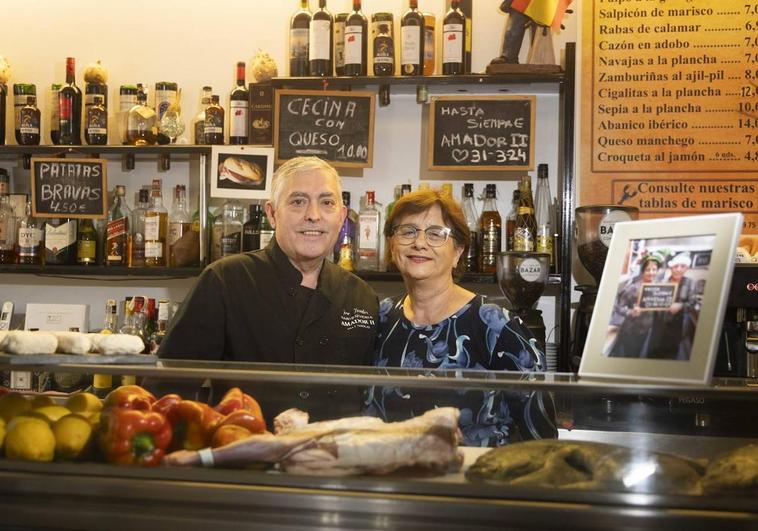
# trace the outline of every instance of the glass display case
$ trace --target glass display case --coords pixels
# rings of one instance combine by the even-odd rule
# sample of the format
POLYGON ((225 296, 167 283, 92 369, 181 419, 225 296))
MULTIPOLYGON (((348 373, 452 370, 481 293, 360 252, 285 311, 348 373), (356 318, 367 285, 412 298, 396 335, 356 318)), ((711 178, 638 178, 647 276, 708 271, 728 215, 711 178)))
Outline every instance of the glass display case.
MULTIPOLYGON (((448 438, 458 457, 438 467, 400 467, 382 474, 382 460, 410 455, 428 456, 435 451, 423 437, 429 435, 444 437, 437 427, 419 427, 419 416, 413 428, 381 438, 375 428, 351 422, 319 432, 312 424, 308 442, 283 455, 278 465, 252 459, 234 464, 202 459, 206 466, 164 466, 144 468, 115 465, 96 460, 43 463, 0 459, 0 507, 3 527, 147 528, 225 528, 248 526, 270 529, 526 529, 585 528, 758 529, 758 381, 741 379, 717 379, 709 386, 584 381, 571 374, 520 374, 328 366, 298 366, 177 361, 148 365, 92 365, 88 363, 30 366, 26 369, 134 376, 157 396, 176 391, 183 397, 217 403, 225 389, 237 385, 260 401, 269 431, 285 429, 273 418, 292 407, 308 412, 312 421, 360 416, 383 390, 424 403, 438 403, 441 412, 468 394, 522 400, 536 397, 557 423, 557 440, 519 442, 497 449, 467 446, 448 438), (301 448, 337 453, 353 451, 353 470, 316 466, 308 471, 287 465, 301 448), (422 439, 405 438, 411 432, 422 439)), ((493 411, 485 408, 472 413, 484 424, 493 411)), ((287 434, 256 436, 262 441, 281 441, 287 434)), ((391 419, 402 423, 402 411, 391 419)), ((13 370, 26 368, 16 361, 13 370)))

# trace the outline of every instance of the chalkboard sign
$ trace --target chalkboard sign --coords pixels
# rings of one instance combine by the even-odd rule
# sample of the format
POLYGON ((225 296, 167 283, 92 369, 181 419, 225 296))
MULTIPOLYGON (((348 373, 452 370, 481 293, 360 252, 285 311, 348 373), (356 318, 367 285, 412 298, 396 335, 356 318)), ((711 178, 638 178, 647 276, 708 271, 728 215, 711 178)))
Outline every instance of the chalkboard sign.
POLYGON ((280 163, 298 156, 317 156, 337 166, 352 167, 371 167, 373 158, 373 146, 375 94, 365 92, 277 90, 275 97, 275 129, 274 140, 276 152, 276 162, 280 163))
POLYGON ((35 217, 51 218, 56 217, 104 219, 107 215, 107 180, 105 159, 77 158, 33 158, 31 175, 32 211, 35 217))
POLYGON ((536 97, 532 96, 445 96, 432 98, 429 116, 429 131, 428 164, 430 170, 530 170, 534 168, 534 123, 536 97))
POLYGON ((664 310, 669 308, 676 300, 676 296, 678 284, 672 283, 643 283, 641 286, 637 304, 641 310, 664 310))

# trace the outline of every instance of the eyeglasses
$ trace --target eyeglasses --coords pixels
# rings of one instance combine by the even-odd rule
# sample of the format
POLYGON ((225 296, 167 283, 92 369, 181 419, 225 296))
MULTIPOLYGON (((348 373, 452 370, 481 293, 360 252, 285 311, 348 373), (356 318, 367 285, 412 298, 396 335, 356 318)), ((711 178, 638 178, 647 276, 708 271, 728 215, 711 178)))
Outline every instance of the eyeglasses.
POLYGON ((397 239, 398 243, 405 245, 409 245, 415 242, 420 232, 424 232, 427 244, 432 247, 439 247, 445 244, 452 232, 451 228, 438 226, 431 226, 424 229, 418 228, 412 225, 399 225, 393 228, 393 234, 397 239))

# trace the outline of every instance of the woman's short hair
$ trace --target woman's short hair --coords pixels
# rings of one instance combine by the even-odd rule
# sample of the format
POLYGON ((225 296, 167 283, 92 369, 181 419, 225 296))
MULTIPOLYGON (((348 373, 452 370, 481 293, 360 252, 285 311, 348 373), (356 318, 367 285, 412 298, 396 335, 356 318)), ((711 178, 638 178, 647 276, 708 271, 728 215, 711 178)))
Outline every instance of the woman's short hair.
POLYGON ((454 276, 458 277, 465 272, 466 266, 464 259, 468 250, 470 238, 470 230, 466 222, 465 216, 461 207, 451 196, 438 190, 430 189, 423 189, 408 194, 397 200, 390 214, 385 221, 384 234, 387 242, 386 249, 386 259, 388 264, 392 261, 390 240, 395 227, 399 224, 399 220, 407 216, 426 212, 435 205, 439 206, 445 225, 451 229, 451 235, 456 246, 464 249, 461 260, 453 271, 454 276))
POLYGON ((274 174, 272 183, 271 196, 271 202, 275 210, 279 206, 279 202, 287 181, 298 174, 312 171, 319 170, 328 175, 333 177, 337 187, 337 199, 338 204, 342 204, 342 196, 341 198, 342 186, 340 176, 333 166, 327 162, 315 156, 310 156, 306 157, 296 157, 287 161, 278 168, 274 174))

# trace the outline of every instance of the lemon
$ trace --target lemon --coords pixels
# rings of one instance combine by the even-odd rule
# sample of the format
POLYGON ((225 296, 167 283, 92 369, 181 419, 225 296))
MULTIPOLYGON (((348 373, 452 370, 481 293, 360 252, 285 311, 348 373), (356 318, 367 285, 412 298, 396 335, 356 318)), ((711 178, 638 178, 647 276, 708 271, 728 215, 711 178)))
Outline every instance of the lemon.
POLYGON ((75 413, 72 413, 62 417, 53 425, 52 429, 55 439, 55 455, 60 458, 65 459, 76 459, 86 452, 92 439, 93 429, 88 419, 75 413))
POLYGON ((17 424, 31 420, 40 420, 45 422, 49 424, 49 420, 43 415, 37 413, 33 411, 29 411, 16 416, 12 420, 6 424, 6 433, 11 431, 17 424))
POLYGON ((24 421, 16 423, 7 433, 5 439, 5 454, 8 459, 35 461, 52 461, 54 454, 56 442, 53 432, 47 422, 39 419, 30 418, 24 421))
POLYGON ((68 398, 65 405, 72 413, 92 413, 99 412, 103 406, 101 400, 94 394, 86 392, 80 392, 82 393, 77 393, 68 398))
POLYGON ((2 417, 5 422, 8 422, 19 414, 31 410, 31 405, 30 401, 26 399, 24 395, 16 392, 10 392, 0 396, 0 417, 2 417))
POLYGON ((55 405, 47 406, 36 409, 34 412, 45 417, 52 423, 56 422, 58 420, 62 417, 71 413, 69 409, 63 406, 55 405))
POLYGON ((5 422, 1 417, 0 419, 0 451, 3 447, 4 441, 6 433, 6 427, 5 422))
POLYGON ((36 395, 30 399, 31 409, 37 409, 42 407, 55 405, 55 403, 51 397, 46 395, 36 395))

